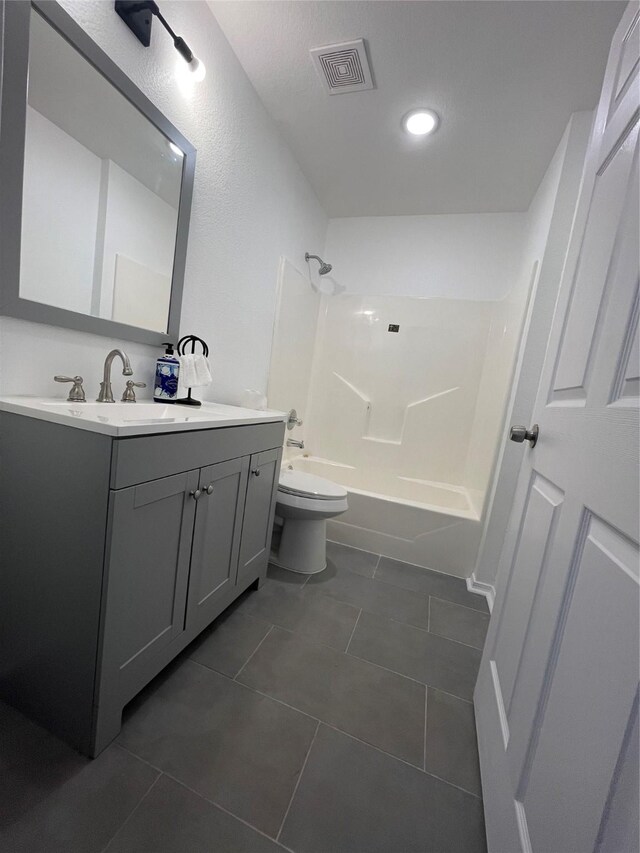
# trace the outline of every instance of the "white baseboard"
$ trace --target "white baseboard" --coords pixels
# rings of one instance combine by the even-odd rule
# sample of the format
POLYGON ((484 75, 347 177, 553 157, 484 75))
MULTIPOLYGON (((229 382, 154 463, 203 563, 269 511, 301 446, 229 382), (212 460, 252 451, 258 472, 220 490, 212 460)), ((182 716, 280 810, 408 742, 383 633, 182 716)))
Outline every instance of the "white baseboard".
POLYGON ((467 588, 470 592, 482 595, 486 598, 490 612, 492 612, 493 608, 495 593, 495 589, 492 585, 476 580, 475 575, 473 574, 466 579, 467 588))

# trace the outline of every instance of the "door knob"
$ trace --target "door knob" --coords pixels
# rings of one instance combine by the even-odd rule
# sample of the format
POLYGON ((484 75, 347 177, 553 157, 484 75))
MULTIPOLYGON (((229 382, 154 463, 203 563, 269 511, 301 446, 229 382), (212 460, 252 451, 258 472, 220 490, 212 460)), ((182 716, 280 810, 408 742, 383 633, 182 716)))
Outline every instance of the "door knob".
POLYGON ((197 501, 201 495, 202 494, 202 490, 198 488, 193 491, 190 492, 190 496, 191 496, 197 501))
POLYGON ((255 476, 260 476, 260 469, 258 468, 254 469, 252 469, 251 473, 255 476))
POLYGON ((213 484, 209 484, 206 488, 205 490, 207 494, 207 495, 211 495, 213 493, 214 489, 214 488, 213 484))
POLYGON ((525 441, 529 441, 531 448, 535 447, 539 434, 539 428, 538 424, 534 424, 529 431, 525 426, 517 425, 512 426, 510 430, 510 440, 518 443, 522 443, 525 441))

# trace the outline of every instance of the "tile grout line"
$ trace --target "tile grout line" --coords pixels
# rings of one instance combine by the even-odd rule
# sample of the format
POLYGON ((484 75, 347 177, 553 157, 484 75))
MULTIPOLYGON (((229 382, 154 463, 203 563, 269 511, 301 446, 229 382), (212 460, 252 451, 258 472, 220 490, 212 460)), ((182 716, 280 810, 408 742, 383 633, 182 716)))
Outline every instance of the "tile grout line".
MULTIPOLYGON (((262 830, 256 827, 241 817, 232 812, 226 807, 215 801, 193 788, 192 788, 183 781, 174 776, 170 773, 165 771, 138 755, 128 748, 118 743, 114 745, 159 773, 151 787, 159 780, 160 776, 163 775, 180 785, 195 795, 218 808, 222 811, 268 839, 274 841, 273 836, 270 836, 262 830)), ((311 717, 319 726, 321 720, 311 717)), ((114 835, 107 844, 111 844, 115 837, 114 835)), ((230 681, 234 680, 226 676, 222 676, 230 681)), ((100 853, 107 853, 106 847, 100 853)), ((291 708, 291 710, 298 711, 291 706, 286 706, 291 708)), ((254 692, 258 693, 258 691, 253 691, 254 688, 247 688, 254 692)), ((266 694, 258 694, 270 698, 266 694)), ((290 850, 283 845, 279 845, 288 850, 290 850)), ((304 712, 297 711, 300 713, 304 715, 304 712)), ((150 787, 147 793, 152 789, 150 787)), ((274 699, 273 701, 279 702, 274 699)))
MULTIPOLYGON (((231 680, 235 681, 257 652, 261 646, 274 629, 275 625, 272 624, 268 630, 265 635, 245 662, 238 671, 235 676, 231 680)), ((208 666, 204 668, 210 669, 208 666)))
POLYGON ((376 574, 381 560, 382 558, 382 554, 378 555, 378 559, 374 568, 374 573, 373 571, 372 579, 375 579, 376 574))
MULTIPOLYGON (((424 772, 428 775, 477 798, 483 799, 476 794, 431 772, 424 771, 418 764, 414 764, 367 741, 363 740, 355 735, 335 725, 287 703, 280 699, 241 682, 236 683, 259 695, 306 717, 352 739, 382 754, 400 762, 420 772, 424 772)), ((431 688, 471 705, 471 702, 436 688, 431 688)), ((426 689, 430 685, 423 685, 426 689)), ((392 670, 385 670, 391 672, 392 670)))
POLYGON ((482 797, 472 792, 429 771, 425 771, 419 765, 414 764, 375 745, 363 740, 348 732, 324 721, 320 721, 324 726, 337 732, 391 759, 399 762, 416 771, 439 781, 478 799, 482 800, 482 797))
POLYGON ((429 686, 452 697, 471 704, 473 703, 473 699, 466 699, 436 686, 428 684, 427 683, 397 671, 378 663, 349 652, 349 656, 355 659, 379 668, 385 671, 406 679, 411 682, 425 686, 429 686))
MULTIPOLYGON (((449 599, 442 599, 437 596, 433 596, 427 592, 416 590, 412 590, 405 587, 401 587, 386 581, 373 577, 370 578, 364 575, 360 575, 356 572, 346 569, 348 571, 352 574, 370 581, 374 580, 378 583, 381 583, 388 587, 392 587, 408 593, 412 593, 417 596, 428 601, 432 597, 447 603, 462 607, 485 616, 489 616, 490 615, 465 605, 461 605, 456 602, 449 599)), ((336 601, 355 607, 359 605, 354 604, 354 603, 336 595, 324 592, 321 587, 316 592, 336 601)), ((403 622, 398 619, 394 619, 388 616, 382 616, 374 611, 370 610, 364 611, 372 614, 372 615, 387 619, 406 625, 417 628, 424 631, 426 629, 409 622, 403 622)), ((303 589, 306 585, 306 583, 299 588, 303 589)), ((459 641, 452 640, 452 642, 457 642, 459 641)))
MULTIPOLYGON (((384 557, 394 562, 437 575, 444 578, 460 581, 465 585, 464 592, 475 597, 485 597, 479 593, 469 591, 466 587, 466 578, 455 575, 435 569, 414 564, 388 557, 384 557)), ((411 592, 416 592, 423 595, 430 595, 418 590, 414 590, 403 587, 390 581, 375 578, 380 563, 383 558, 382 554, 379 554, 372 578, 396 587, 411 592)), ((483 614, 489 616, 484 610, 479 610, 469 605, 459 605, 483 614)), ((374 552, 369 552, 364 549, 359 549, 353 546, 343 545, 344 547, 370 554, 374 554, 374 552)), ((440 599, 446 601, 450 601, 449 599, 440 599)), ((454 605, 458 602, 451 601, 454 605)), ((336 544, 344 544, 342 543, 333 543, 336 544)))
POLYGON ((490 614, 484 612, 472 607, 453 601, 449 599, 442 598, 436 595, 429 595, 432 597, 447 604, 451 604, 471 611, 479 614, 486 617, 488 619, 490 619, 490 614))
POLYGON ((287 708, 310 719, 319 724, 324 721, 307 712, 293 706, 287 703, 282 700, 261 691, 242 682, 235 682, 245 688, 258 695, 271 700, 282 706, 287 708))
MULTIPOLYGON (((469 705, 473 705, 473 699, 469 700, 433 685, 429 685, 383 666, 352 654, 349 654, 352 658, 372 665, 384 671, 398 676, 419 685, 430 688, 469 705)), ((307 712, 293 706, 276 697, 264 692, 241 681, 237 681, 236 683, 266 698, 268 698, 288 708, 314 720, 333 727, 340 732, 342 730, 325 721, 307 712)), ((232 681, 234 681, 220 672, 219 674, 232 681)))
MULTIPOLYGON (((117 742, 115 746, 158 772, 158 776, 153 784, 163 775, 185 788, 195 795, 218 808, 225 813, 244 824, 248 827, 272 841, 274 840, 273 836, 270 836, 262 830, 254 826, 244 819, 232 812, 227 808, 186 784, 185 782, 179 779, 168 772, 163 770, 117 742)), ((318 723, 319 727, 320 721, 315 718, 311 718, 318 723)), ((100 853, 107 853, 106 848, 100 853)), ((109 844, 115 837, 115 835, 110 839, 109 844)), ((228 676, 223 676, 229 680, 232 681, 228 676)), ((279 845, 288 850, 284 845, 279 845)), ((296 711, 297 709, 287 706, 296 711)), ((247 689, 253 690, 251 687, 247 689)), ((259 694, 266 696, 267 694, 259 694)), ((279 700, 272 700, 277 702, 279 700)))
POLYGON ((362 612, 362 608, 360 608, 358 615, 356 619, 348 642, 344 652, 346 655, 348 652, 348 650, 354 635, 362 612))
MULTIPOLYGON (((298 637, 305 642, 325 648, 329 649, 338 654, 348 654, 349 657, 395 675, 413 683, 429 687, 440 692, 467 704, 473 704, 473 699, 467 699, 435 685, 424 682, 378 663, 359 656, 353 653, 345 651, 341 651, 332 646, 317 642, 312 640, 307 636, 291 630, 277 625, 272 625, 270 631, 275 628, 298 637)), ((229 676, 222 672, 215 670, 208 666, 192 659, 188 658, 189 662, 208 671, 227 679, 260 695, 271 699, 285 706, 314 720, 320 719, 313 715, 299 709, 275 697, 261 691, 237 679, 248 662, 248 660, 235 677, 229 676)), ((251 657, 257 652, 258 648, 256 648, 251 657)), ((354 633, 357 626, 357 619, 354 628, 354 633)), ((266 634, 261 642, 262 643, 266 638, 266 634)), ((134 752, 132 754, 139 758, 134 752)), ((399 623, 403 625, 408 623, 399 623)), ((412 628, 417 626, 408 626, 412 628)), ((423 631, 425 629, 416 629, 423 631)))
POLYGON ((466 794, 473 797, 481 802, 483 801, 483 796, 475 793, 429 771, 424 771, 425 775, 429 776, 466 794))
MULTIPOLYGON (((427 567, 390 557, 384 557, 394 563, 398 563, 403 566, 407 566, 444 577, 461 581, 462 583, 466 583, 466 578, 461 576, 456 575, 440 570, 427 567)), ((474 595, 478 595, 478 593, 471 593, 474 595)))
POLYGON ((428 687, 425 683, 425 702, 424 725, 423 754, 423 769, 426 773, 426 762, 427 740, 427 717, 428 695, 428 687))
MULTIPOLYGON (((420 771, 422 769, 417 765, 407 761, 385 750, 359 738, 343 729, 341 729, 335 725, 298 708, 277 697, 273 696, 243 682, 237 681, 220 673, 223 677, 233 682, 255 694, 274 702, 284 707, 310 719, 317 723, 318 725, 322 724, 340 733, 348 736, 359 742, 376 750, 381 753, 397 760, 420 771)), ((156 767, 143 759, 139 759, 155 769, 159 770, 159 772, 165 772, 156 767)), ((401 675, 400 673, 396 673, 383 667, 378 667, 380 668, 397 675, 401 675)), ((418 682, 405 676, 400 676, 416 683, 421 684, 421 682, 418 682)), ((134 757, 139 758, 139 756, 127 749, 126 751, 131 753, 134 757)), ((461 699, 459 701, 468 701, 455 696, 453 698, 461 699)), ((200 664, 196 665, 208 668, 200 664)), ((357 660, 361 660, 360 658, 356 658, 357 660)), ((368 661, 364 661, 365 663, 369 663, 368 661)), ((374 666, 378 666, 377 664, 373 664, 374 666)), ((450 696, 454 694, 446 694, 450 696)), ((171 775, 166 773, 165 773, 165 775, 171 775)))
MULTIPOLYGON (((294 706, 290 705, 282 700, 261 691, 242 682, 236 682, 228 676, 219 674, 223 677, 256 694, 272 701, 312 720, 317 723, 317 730, 321 724, 354 740, 359 743, 403 764, 438 780, 478 799, 482 799, 482 797, 431 772, 423 771, 419 765, 412 763, 369 742, 365 741, 353 734, 294 706)), ((175 777, 144 759, 131 750, 117 743, 117 746, 149 766, 187 788, 197 795, 220 808, 258 832, 264 833, 220 804, 208 798, 175 777)), ((433 687, 431 688, 471 705, 472 702, 433 687)), ((273 836, 266 836, 272 840, 273 836)), ((431 685, 422 685, 426 688, 431 685)), ((390 672, 394 670, 385 670, 390 672)))
POLYGON ((105 846, 101 849, 101 853, 107 853, 108 849, 116 838, 129 822, 140 807, 163 774, 160 770, 157 775, 149 787, 139 801, 116 831, 111 837, 105 846))
POLYGON ((320 726, 320 721, 318 721, 303 763, 301 769, 288 805, 284 815, 278 832, 275 839, 278 844, 284 828, 285 823, 302 779, 306 766, 320 726))
POLYGON ((370 554, 374 556, 379 556, 375 552, 371 552, 366 549, 362 548, 358 548, 357 546, 349 545, 345 543, 338 542, 327 538, 326 542, 345 548, 355 551, 359 551, 366 554, 370 554))
MULTIPOLYGON (((409 622, 403 622, 397 619, 391 617, 381 616, 370 611, 365 611, 381 619, 386 619, 389 621, 406 627, 415 629, 424 633, 428 633, 432 635, 464 647, 472 649, 482 653, 484 649, 484 643, 482 648, 465 643, 459 640, 454 639, 445 635, 436 633, 428 628, 424 628, 409 622)), ((428 625, 430 621, 430 606, 429 608, 428 625)))
MULTIPOLYGON (((245 819, 239 816, 224 806, 212 799, 204 795, 188 785, 176 777, 169 773, 164 773, 164 775, 199 798, 225 813, 257 833, 273 842, 277 843, 274 837, 269 835, 262 830, 256 827, 245 819)), ((288 850, 284 845, 278 845, 288 850)))
MULTIPOLYGON (((400 585, 384 578, 374 577, 382 558, 381 557, 376 567, 374 575, 370 580, 374 579, 379 583, 409 592, 425 597, 431 596, 430 591, 414 589, 400 585)), ((463 605, 451 599, 443 598, 439 599, 448 603, 457 605, 489 617, 490 614, 469 605, 463 605)), ((441 573, 442 577, 454 578, 457 576, 448 575, 441 573)), ((475 593, 467 593, 470 595, 480 595, 475 593)), ((440 596, 432 596, 438 598, 440 596)), ((427 571, 434 571, 432 570, 424 570, 427 571)))
POLYGON ((157 771, 160 774, 164 773, 163 769, 153 764, 128 748, 117 742, 113 742, 115 746, 120 749, 139 760, 146 765, 157 771))

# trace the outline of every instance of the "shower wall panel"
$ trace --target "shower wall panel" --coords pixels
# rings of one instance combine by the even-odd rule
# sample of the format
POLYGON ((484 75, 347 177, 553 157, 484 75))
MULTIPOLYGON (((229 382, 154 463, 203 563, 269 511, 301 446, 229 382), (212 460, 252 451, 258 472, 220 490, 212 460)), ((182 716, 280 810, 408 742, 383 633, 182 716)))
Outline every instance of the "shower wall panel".
POLYGON ((312 384, 307 448, 311 455, 352 466, 359 470, 362 487, 374 489, 393 478, 464 485, 478 393, 482 378, 484 361, 497 303, 486 301, 346 295, 325 298, 321 313, 312 384))

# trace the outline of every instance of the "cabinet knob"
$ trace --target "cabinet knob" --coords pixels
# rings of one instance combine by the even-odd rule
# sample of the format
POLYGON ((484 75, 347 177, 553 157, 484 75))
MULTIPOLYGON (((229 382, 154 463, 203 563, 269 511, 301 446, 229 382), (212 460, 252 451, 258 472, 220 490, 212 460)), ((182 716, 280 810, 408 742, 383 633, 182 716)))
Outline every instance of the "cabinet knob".
POLYGON ((256 476, 260 476, 260 469, 258 468, 254 469, 253 468, 251 473, 256 476))
POLYGON ((214 488, 213 484, 209 484, 206 488, 206 491, 207 495, 211 495, 213 493, 214 489, 214 488))
POLYGON ((199 498, 202 494, 202 490, 198 488, 193 491, 190 492, 190 496, 191 496, 195 499, 193 500, 198 500, 199 498))

